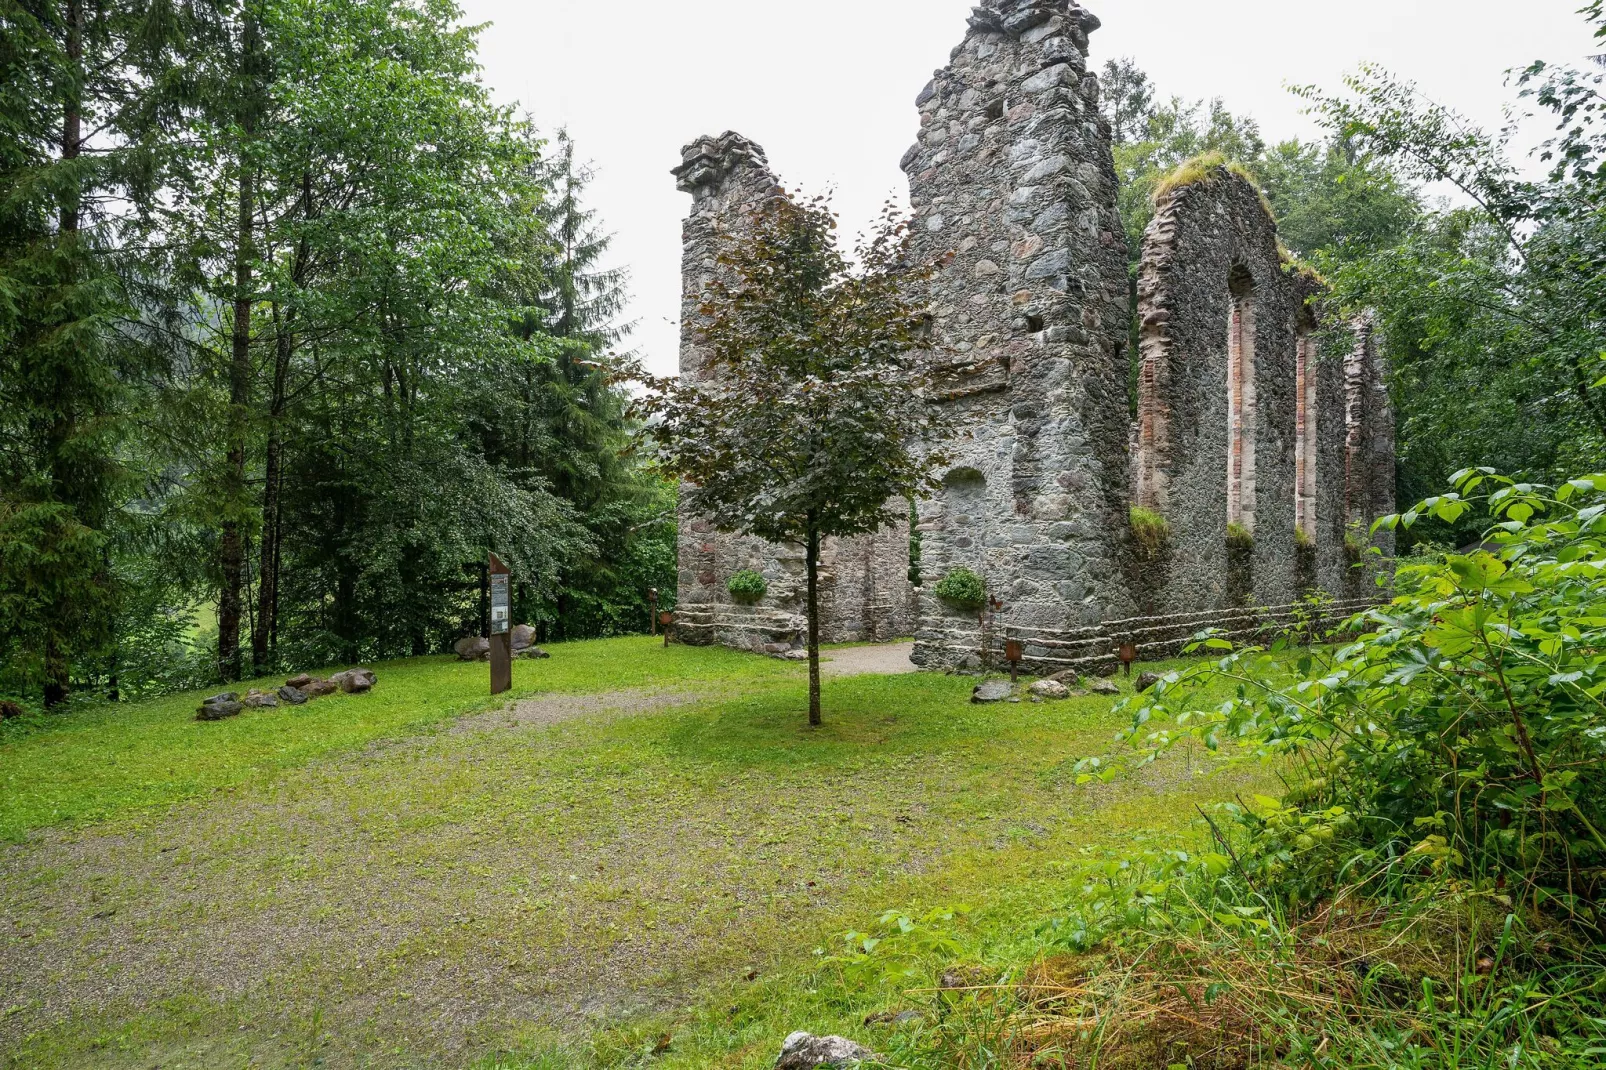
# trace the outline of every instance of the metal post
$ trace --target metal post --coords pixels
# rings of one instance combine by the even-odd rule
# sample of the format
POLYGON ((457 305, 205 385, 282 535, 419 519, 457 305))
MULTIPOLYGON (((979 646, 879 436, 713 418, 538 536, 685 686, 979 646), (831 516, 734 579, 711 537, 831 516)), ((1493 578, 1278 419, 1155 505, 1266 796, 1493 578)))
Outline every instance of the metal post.
POLYGON ((673 629, 675 613, 666 611, 659 614, 659 620, 662 626, 664 639, 664 645, 666 649, 670 646, 672 629, 673 629))
POLYGON ((1012 683, 1018 683, 1019 675, 1019 664, 1024 658, 1023 644, 1018 640, 1011 639, 1006 641, 1006 659, 1010 662, 1012 683))
POLYGON ((511 571, 495 553, 489 555, 490 622, 489 632, 491 683, 491 695, 499 695, 512 689, 511 601, 511 571))
POLYGON ((657 607, 659 599, 659 592, 657 588, 649 588, 647 595, 649 606, 650 634, 656 637, 657 633, 658 615, 657 607))

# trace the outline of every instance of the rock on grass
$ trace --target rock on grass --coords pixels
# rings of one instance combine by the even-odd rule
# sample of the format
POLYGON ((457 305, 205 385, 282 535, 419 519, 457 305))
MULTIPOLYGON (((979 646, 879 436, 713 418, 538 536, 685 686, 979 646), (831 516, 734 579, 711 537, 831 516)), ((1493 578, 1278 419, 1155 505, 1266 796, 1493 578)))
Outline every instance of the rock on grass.
POLYGON ((816 1036, 803 1032, 795 1032, 785 1039, 775 1070, 814 1070, 818 1068, 833 1068, 847 1070, 869 1061, 879 1061, 875 1053, 852 1041, 838 1036, 816 1036))

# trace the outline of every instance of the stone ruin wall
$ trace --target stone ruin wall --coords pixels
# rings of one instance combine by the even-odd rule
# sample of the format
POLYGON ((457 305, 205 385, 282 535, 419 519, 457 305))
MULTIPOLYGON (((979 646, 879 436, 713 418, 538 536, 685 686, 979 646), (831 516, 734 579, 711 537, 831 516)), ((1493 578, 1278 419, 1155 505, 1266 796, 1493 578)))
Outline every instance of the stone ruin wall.
POLYGON ((1119 565, 1125 553, 1127 254, 1116 204, 1116 178, 1107 127, 1099 111, 1098 79, 1087 72, 1088 37, 1099 21, 1073 3, 1000 4, 976 9, 966 39, 919 97, 920 139, 902 161, 910 182, 918 262, 950 261, 928 285, 937 346, 932 358, 942 389, 952 462, 939 497, 921 504, 923 570, 934 579, 961 565, 980 573, 1003 608, 992 622, 923 596, 916 661, 934 669, 960 664, 1004 626, 1015 633, 1051 635, 1093 624, 1132 605, 1119 565))
MULTIPOLYGON (((681 642, 775 652, 801 646, 807 631, 805 554, 802 546, 778 545, 753 537, 720 532, 683 504, 680 510, 679 575, 676 632, 681 642), (725 586, 734 574, 747 568, 763 575, 769 587, 758 604, 738 603, 725 586)), ((702 305, 710 284, 723 269, 718 263, 721 247, 739 239, 747 220, 786 194, 769 168, 761 146, 729 132, 689 144, 675 173, 680 189, 695 200, 684 229, 681 376, 692 382, 700 377, 705 363, 702 305)), ((914 589, 910 580, 910 528, 906 522, 870 536, 823 540, 819 578, 822 642, 889 641, 909 636, 913 628, 914 589)))
MULTIPOLYGON (((824 634, 829 641, 917 636, 915 662, 933 669, 998 667, 1006 639, 1022 640, 1029 670, 1111 669, 1114 642, 1135 639, 1147 658, 1175 654, 1196 631, 1213 625, 1246 639, 1295 619, 1294 602, 1317 588, 1337 600, 1327 613, 1335 618, 1377 600, 1376 565, 1357 556, 1357 531, 1394 507, 1393 422, 1371 325, 1326 323, 1319 279, 1286 265, 1271 214, 1253 185, 1224 168, 1168 192, 1145 239, 1140 276, 1141 368, 1137 421, 1130 419, 1128 255, 1118 211, 1109 125, 1099 110, 1099 79, 1088 70, 1089 38, 1100 22, 1073 0, 993 0, 974 10, 965 40, 919 96, 920 141, 906 153, 917 256, 943 265, 925 292, 935 344, 930 358, 951 439, 940 493, 919 505, 924 592, 909 588, 907 529, 827 547, 824 634), (962 565, 984 576, 996 607, 978 614, 949 608, 929 592, 943 574, 962 565), (1171 535, 1158 558, 1133 540, 1128 514, 1135 503, 1165 516, 1171 535), (1229 520, 1254 532, 1252 546, 1230 544, 1229 520)), ((711 531, 705 521, 682 515, 680 612, 684 639, 752 648, 790 641, 801 628, 802 552, 711 531), (723 585, 744 566, 765 573, 772 589, 763 607, 736 606, 723 585)), ((695 201, 686 229, 682 373, 695 376, 699 363, 698 306, 719 245, 746 214, 781 193, 756 144, 731 134, 690 145, 676 176, 695 201)), ((1391 556, 1392 536, 1359 536, 1391 556)))

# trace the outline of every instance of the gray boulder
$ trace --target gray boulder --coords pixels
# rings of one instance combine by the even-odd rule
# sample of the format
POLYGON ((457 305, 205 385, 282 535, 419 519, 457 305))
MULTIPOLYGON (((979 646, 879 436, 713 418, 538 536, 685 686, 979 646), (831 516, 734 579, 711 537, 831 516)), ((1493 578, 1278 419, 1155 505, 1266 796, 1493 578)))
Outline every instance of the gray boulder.
POLYGON ((237 702, 241 696, 236 692, 229 692, 216 695, 203 699, 201 704, 206 705, 233 702, 237 702))
POLYGON ((291 706, 298 706, 306 704, 309 700, 308 694, 298 688, 287 684, 278 690, 277 696, 280 701, 291 706))
POLYGON ((253 689, 243 698, 242 703, 246 708, 256 709, 278 708, 278 698, 276 694, 253 689))
POLYGON ((330 678, 330 682, 337 685, 341 691, 347 694, 359 694, 366 693, 374 687, 377 681, 376 675, 370 670, 363 668, 355 668, 334 675, 330 678))
POLYGON ((1091 684, 1091 692, 1096 695, 1109 696, 1117 696, 1121 694, 1121 690, 1118 684, 1111 680, 1101 680, 1091 684))
POLYGON ((803 1032, 795 1032, 785 1039, 775 1070, 815 1070, 819 1068, 833 1068, 837 1070, 846 1070, 866 1062, 879 1060, 874 1052, 845 1038, 837 1036, 816 1036, 803 1032))
POLYGON ((1139 693, 1144 693, 1156 686, 1163 679, 1162 675, 1151 672, 1145 672, 1138 677, 1136 684, 1136 691, 1139 693))
POLYGON ((510 634, 512 649, 516 654, 534 645, 536 629, 529 625, 520 625, 513 628, 510 634))
POLYGON ((454 646, 454 650, 458 658, 463 661, 487 660, 490 652, 490 643, 488 639, 481 637, 472 637, 459 640, 454 646))
POLYGON ((1045 679, 1034 682, 1029 689, 1030 693, 1034 698, 1056 700, 1062 700, 1070 698, 1070 689, 1062 682, 1051 679, 1045 679))
POLYGON ((329 680, 314 678, 299 689, 305 693, 309 699, 322 697, 337 693, 341 690, 339 685, 329 680))
POLYGON ((1073 670, 1065 670, 1051 676, 1048 679, 1064 685, 1068 688, 1076 688, 1080 682, 1080 677, 1077 671, 1073 670))
POLYGON ((313 682, 314 678, 309 674, 301 674, 287 680, 285 686, 298 689, 304 689, 313 682))
POLYGON ((239 716, 243 713, 245 708, 242 703, 232 700, 225 700, 220 697, 216 701, 210 700, 201 706, 196 719, 203 722, 216 722, 239 716))
POLYGON ((517 651, 514 656, 520 660, 543 660, 550 659, 551 655, 547 652, 540 648, 532 646, 522 650, 517 651))
POLYGON ((989 681, 976 686, 970 701, 975 704, 983 704, 1005 702, 1011 699, 1014 693, 1013 686, 1007 681, 989 681))

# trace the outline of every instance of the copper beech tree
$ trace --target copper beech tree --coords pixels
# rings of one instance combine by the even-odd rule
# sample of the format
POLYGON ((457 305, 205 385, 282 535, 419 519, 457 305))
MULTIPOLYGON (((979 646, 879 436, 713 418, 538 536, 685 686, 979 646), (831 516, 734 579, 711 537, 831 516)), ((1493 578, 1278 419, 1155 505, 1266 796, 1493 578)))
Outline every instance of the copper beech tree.
POLYGON ((739 235, 732 234, 699 309, 701 365, 683 379, 647 379, 649 392, 641 404, 648 436, 666 470, 683 481, 689 506, 720 530, 804 547, 806 559, 810 726, 821 725, 819 658, 819 567, 822 539, 869 534, 908 519, 908 500, 933 486, 937 425, 919 354, 930 347, 926 321, 908 289, 927 272, 908 265, 908 227, 890 206, 851 262, 837 244, 837 221, 824 197, 800 202, 778 197, 744 220, 739 235))

